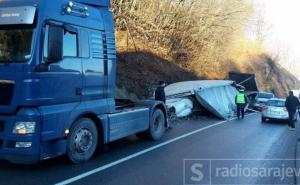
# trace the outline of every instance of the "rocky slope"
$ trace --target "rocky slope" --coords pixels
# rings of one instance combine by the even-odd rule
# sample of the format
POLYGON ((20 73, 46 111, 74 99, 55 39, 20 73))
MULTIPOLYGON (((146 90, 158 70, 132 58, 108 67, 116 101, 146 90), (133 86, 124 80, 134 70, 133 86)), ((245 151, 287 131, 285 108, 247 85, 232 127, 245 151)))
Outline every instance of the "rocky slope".
MULTIPOLYGON (((150 52, 142 52, 122 52, 118 53, 117 76, 117 98, 143 99, 151 97, 158 81, 163 80, 170 84, 178 81, 195 80, 204 79, 172 62, 162 58, 150 52)), ((253 57, 252 60, 243 64, 236 65, 233 63, 229 63, 224 67, 222 71, 214 71, 213 79, 225 79, 227 78, 223 74, 233 70, 238 72, 255 73, 259 84, 260 90, 265 91, 273 92, 279 97, 285 97, 289 89, 300 89, 300 83, 296 77, 290 73, 269 57, 264 55, 253 57), (220 73, 219 78, 214 76, 216 73, 220 73)), ((212 79, 209 76, 205 79, 212 79)))

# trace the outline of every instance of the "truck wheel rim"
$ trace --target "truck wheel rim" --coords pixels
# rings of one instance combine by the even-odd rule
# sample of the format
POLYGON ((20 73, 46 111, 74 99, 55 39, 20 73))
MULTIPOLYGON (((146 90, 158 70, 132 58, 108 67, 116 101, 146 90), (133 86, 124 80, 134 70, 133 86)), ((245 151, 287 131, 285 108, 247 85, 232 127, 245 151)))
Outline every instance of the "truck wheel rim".
POLYGON ((74 142, 75 148, 78 153, 84 153, 90 149, 92 145, 93 141, 93 137, 91 132, 89 130, 85 129, 82 128, 77 131, 74 137, 74 142))

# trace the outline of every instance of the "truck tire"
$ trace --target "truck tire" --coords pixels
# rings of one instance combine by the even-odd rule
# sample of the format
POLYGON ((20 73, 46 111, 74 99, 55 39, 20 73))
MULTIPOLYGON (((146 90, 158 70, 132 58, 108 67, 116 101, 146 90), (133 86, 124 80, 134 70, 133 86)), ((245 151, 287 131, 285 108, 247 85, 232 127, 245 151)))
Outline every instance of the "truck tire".
POLYGON ((67 143, 67 153, 68 157, 71 161, 72 162, 76 164, 87 161, 93 156, 97 147, 98 139, 98 134, 97 129, 93 121, 87 118, 83 118, 75 122, 71 128, 70 133, 68 136, 67 143))
POLYGON ((150 139, 155 141, 160 139, 164 134, 166 129, 165 124, 165 118, 164 114, 161 109, 156 109, 153 114, 152 117, 152 119, 150 123, 150 127, 148 131, 148 134, 150 139))
POLYGON ((165 117, 163 113, 160 109, 156 109, 153 114, 152 117, 149 128, 148 130, 140 133, 137 133, 136 136, 140 139, 150 139, 155 141, 160 139, 163 135, 164 134, 166 129, 165 126, 165 117), (154 122, 157 121, 156 123, 154 122))

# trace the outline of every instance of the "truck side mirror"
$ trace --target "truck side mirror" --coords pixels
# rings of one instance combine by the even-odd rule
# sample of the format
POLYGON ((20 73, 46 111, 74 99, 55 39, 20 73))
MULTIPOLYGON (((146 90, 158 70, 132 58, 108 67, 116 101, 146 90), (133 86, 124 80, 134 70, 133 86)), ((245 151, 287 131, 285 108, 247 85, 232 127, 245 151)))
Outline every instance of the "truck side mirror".
POLYGON ((63 40, 64 30, 62 27, 58 26, 51 25, 49 26, 48 37, 48 54, 46 63, 54 63, 59 61, 63 59, 63 40))

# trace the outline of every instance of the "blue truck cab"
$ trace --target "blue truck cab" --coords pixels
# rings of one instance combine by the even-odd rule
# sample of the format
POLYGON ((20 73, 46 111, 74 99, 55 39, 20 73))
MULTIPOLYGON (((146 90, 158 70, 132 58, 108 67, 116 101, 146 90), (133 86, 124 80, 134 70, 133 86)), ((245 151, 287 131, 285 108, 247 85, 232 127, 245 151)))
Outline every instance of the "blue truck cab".
POLYGON ((1 0, 0 5, 0 159, 23 164, 34 163, 66 154, 72 162, 77 163, 89 160, 97 148, 101 147, 110 142, 135 134, 155 140, 161 139, 167 126, 166 109, 163 103, 149 100, 137 102, 115 99, 116 61, 115 32, 110 0, 1 0))

